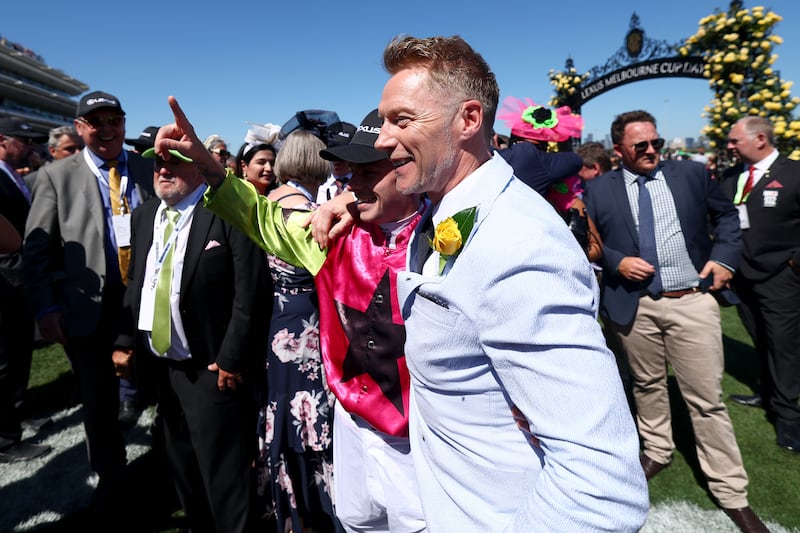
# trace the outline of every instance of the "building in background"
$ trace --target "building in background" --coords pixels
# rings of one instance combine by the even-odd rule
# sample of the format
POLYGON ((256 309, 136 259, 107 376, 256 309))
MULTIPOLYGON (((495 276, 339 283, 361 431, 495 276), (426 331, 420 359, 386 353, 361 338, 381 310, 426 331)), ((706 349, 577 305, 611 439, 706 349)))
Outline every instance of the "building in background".
POLYGON ((41 56, 19 44, 10 41, 0 35, 0 117, 11 116, 19 117, 33 126, 36 131, 46 135, 50 129, 72 123, 77 105, 76 97, 90 89, 87 85, 46 64, 41 56))

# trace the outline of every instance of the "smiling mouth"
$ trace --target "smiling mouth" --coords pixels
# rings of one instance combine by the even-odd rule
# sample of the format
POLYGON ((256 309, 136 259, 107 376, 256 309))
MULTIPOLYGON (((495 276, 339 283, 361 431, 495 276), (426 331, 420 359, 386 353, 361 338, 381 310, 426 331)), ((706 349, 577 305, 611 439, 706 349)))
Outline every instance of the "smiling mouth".
POLYGON ((403 166, 415 160, 412 158, 405 158, 403 159, 394 159, 391 161, 394 168, 398 168, 403 166))

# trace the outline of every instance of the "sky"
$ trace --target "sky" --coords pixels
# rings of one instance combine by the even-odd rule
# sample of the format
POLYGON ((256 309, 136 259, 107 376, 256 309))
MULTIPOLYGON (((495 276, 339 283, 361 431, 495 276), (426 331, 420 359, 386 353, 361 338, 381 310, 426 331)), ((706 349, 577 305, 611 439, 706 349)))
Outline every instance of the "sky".
MULTIPOLYGON (((234 152, 240 146, 250 124, 282 124, 302 109, 336 110, 342 120, 356 124, 378 104, 387 75, 382 66, 382 50, 399 33, 418 37, 460 35, 486 59, 498 79, 502 100, 510 95, 546 104, 554 92, 547 75, 551 69, 561 70, 570 56, 580 74, 606 62, 622 46, 634 11, 648 38, 674 43, 696 33, 699 19, 729 5, 727 1, 679 0, 664 2, 573 0, 569 2, 507 0, 503 2, 434 0, 309 2, 305 1, 231 0, 212 3, 180 0, 65 4, 49 0, 34 2, 7 2, 0 20, 0 34, 42 55, 47 64, 87 84, 91 90, 102 90, 118 96, 127 114, 127 137, 135 137, 147 126, 172 122, 166 96, 175 95, 201 138, 218 133, 234 152)), ((638 81, 600 95, 583 106, 584 132, 602 140, 617 113, 643 108, 656 116, 662 137, 698 137, 705 121, 700 115, 713 96, 705 79, 675 78, 638 81)), ((783 17, 775 31, 785 42, 774 49, 779 58, 774 66, 784 80, 800 81, 800 1, 774 0, 766 3, 744 2, 745 7, 765 6, 783 17)), ((494 128, 501 133, 509 133, 504 123, 497 121, 494 128)), ((800 97, 800 83, 791 92, 800 97)))

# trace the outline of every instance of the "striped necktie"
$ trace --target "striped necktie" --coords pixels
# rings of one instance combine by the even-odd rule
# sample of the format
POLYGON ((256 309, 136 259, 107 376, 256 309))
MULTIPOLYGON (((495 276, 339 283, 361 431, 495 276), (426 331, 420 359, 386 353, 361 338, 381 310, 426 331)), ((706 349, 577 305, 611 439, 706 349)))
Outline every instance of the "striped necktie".
POLYGON ((748 177, 745 183, 742 193, 742 202, 746 202, 749 196, 749 195, 753 188, 754 184, 754 174, 756 169, 752 164, 749 169, 748 177))

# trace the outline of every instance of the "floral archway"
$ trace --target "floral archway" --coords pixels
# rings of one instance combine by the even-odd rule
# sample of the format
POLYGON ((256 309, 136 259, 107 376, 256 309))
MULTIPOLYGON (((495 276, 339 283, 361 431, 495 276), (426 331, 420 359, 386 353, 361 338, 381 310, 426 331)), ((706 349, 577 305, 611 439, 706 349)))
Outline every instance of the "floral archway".
MULTIPOLYGON (((783 80, 773 67, 778 57, 773 49, 784 41, 774 31, 775 25, 783 19, 774 12, 763 7, 744 8, 741 0, 733 0, 726 12, 718 10, 700 20, 697 33, 675 46, 679 55, 685 57, 698 56, 704 59, 704 77, 708 79, 713 97, 702 116, 709 121, 701 132, 713 148, 720 149, 725 147, 727 133, 733 123, 745 116, 761 116, 770 119, 774 125, 776 145, 779 151, 794 159, 800 159, 800 121, 794 115, 800 99, 790 95, 793 82, 783 80)), ((570 57, 563 71, 550 70, 549 77, 555 91, 548 105, 554 106, 569 105, 574 109, 579 108, 579 93, 590 77, 590 73, 579 73, 570 57)))

